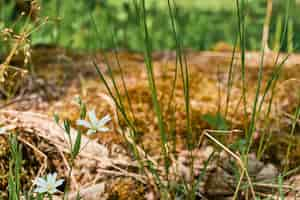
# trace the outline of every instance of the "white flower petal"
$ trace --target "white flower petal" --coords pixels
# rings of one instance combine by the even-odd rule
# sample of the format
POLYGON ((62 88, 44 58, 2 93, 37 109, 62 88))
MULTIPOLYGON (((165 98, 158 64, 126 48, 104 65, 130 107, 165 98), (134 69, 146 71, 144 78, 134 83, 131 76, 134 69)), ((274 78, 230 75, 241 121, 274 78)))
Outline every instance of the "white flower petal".
POLYGON ((96 116, 95 109, 92 109, 94 110, 90 110, 88 113, 88 116, 92 126, 96 126, 98 121, 96 116))
POLYGON ((76 125, 81 126, 83 126, 87 128, 91 128, 91 127, 90 123, 84 120, 77 120, 76 123, 76 125))
POLYGON ((96 133, 97 131, 93 129, 89 129, 86 134, 89 135, 96 133))
POLYGON ((64 180, 65 179, 59 179, 59 180, 55 182, 54 187, 55 185, 55 188, 63 184, 64 180))
POLYGON ((97 126, 98 127, 99 126, 103 126, 104 125, 111 120, 111 119, 110 115, 108 115, 104 116, 101 120, 98 121, 97 126))
POLYGON ((52 178, 52 174, 50 172, 48 175, 47 173, 46 180, 48 184, 48 181, 52 178))
POLYGON ((0 134, 3 134, 7 131, 5 129, 1 127, 0 130, 0 134))
POLYGON ((97 130, 101 132, 108 132, 109 130, 109 128, 105 127, 98 127, 97 130))
POLYGON ((50 189, 49 191, 47 191, 49 194, 53 194, 59 191, 55 188, 50 189))
POLYGON ((53 184, 54 182, 55 184, 55 179, 56 175, 54 174, 49 173, 47 176, 47 182, 48 186, 53 184))
POLYGON ((58 173, 52 173, 54 174, 50 174, 50 179, 47 180, 48 184, 53 185, 55 185, 57 174, 58 173))
POLYGON ((33 191, 40 193, 47 193, 52 194, 59 191, 55 188, 62 184, 64 180, 62 179, 60 179, 57 181, 56 182, 57 174, 56 172, 53 173, 51 173, 47 174, 46 179, 42 178, 38 178, 34 181, 34 185, 35 183, 38 187, 33 191))
POLYGON ((45 179, 41 178, 36 178, 35 182, 34 180, 34 184, 35 184, 39 187, 47 187, 47 183, 45 179))
POLYGON ((52 177, 55 181, 56 180, 57 174, 55 171, 52 175, 52 177))
POLYGON ((43 193, 47 192, 47 188, 45 187, 38 187, 33 191, 36 193, 43 193))

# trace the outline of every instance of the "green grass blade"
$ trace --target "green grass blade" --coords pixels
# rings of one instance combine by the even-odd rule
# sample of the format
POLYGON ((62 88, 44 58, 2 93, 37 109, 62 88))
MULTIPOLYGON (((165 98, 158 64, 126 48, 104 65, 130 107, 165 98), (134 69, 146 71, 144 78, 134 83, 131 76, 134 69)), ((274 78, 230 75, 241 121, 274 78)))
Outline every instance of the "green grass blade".
POLYGON ((156 87, 152 61, 152 54, 151 56, 152 49, 147 24, 147 18, 146 11, 145 0, 142 0, 141 3, 142 10, 141 15, 141 28, 143 29, 144 37, 144 56, 147 73, 148 83, 149 88, 151 93, 152 101, 155 113, 158 121, 158 125, 160 133, 161 141, 162 152, 164 157, 166 171, 168 171, 169 163, 166 146, 168 142, 167 139, 166 131, 162 113, 161 111, 161 107, 158 100, 157 88, 156 87))
POLYGON ((247 146, 247 151, 246 153, 248 154, 252 145, 253 141, 252 135, 255 130, 256 119, 257 115, 257 107, 259 102, 259 98, 262 82, 263 73, 264 61, 265 52, 265 48, 263 45, 262 50, 262 52, 260 65, 258 75, 258 79, 256 88, 256 92, 254 101, 253 105, 251 118, 250 125, 248 131, 247 140, 248 148, 247 146))

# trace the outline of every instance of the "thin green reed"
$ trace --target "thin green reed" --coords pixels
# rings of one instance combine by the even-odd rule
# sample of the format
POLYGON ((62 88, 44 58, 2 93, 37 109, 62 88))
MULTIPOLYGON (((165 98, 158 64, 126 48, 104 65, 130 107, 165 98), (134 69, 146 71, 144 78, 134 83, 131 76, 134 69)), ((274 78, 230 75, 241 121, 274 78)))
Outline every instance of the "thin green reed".
POLYGON ((122 69, 119 57, 117 50, 117 42, 116 42, 114 29, 112 27, 111 32, 111 39, 113 48, 113 52, 115 59, 117 63, 118 71, 119 69, 122 84, 125 94, 126 99, 128 103, 129 109, 131 113, 133 119, 135 122, 136 118, 132 107, 132 103, 129 94, 127 86, 125 81, 123 69, 122 69))
POLYGON ((245 121, 248 121, 247 110, 247 99, 246 94, 247 96, 246 79, 246 65, 245 61, 246 49, 246 12, 245 8, 246 4, 246 0, 236 0, 237 13, 238 25, 238 31, 240 47, 241 53, 240 52, 241 60, 241 67, 242 87, 242 93, 243 103, 244 115, 245 121))
MULTIPOLYGON (((122 108, 125 108, 124 105, 119 89, 118 89, 116 81, 114 76, 112 67, 110 63, 106 53, 104 52, 102 52, 102 55, 104 59, 104 62, 107 68, 108 74, 113 85, 114 90, 116 94, 116 98, 118 101, 118 102, 122 108)), ((99 31, 93 16, 90 13, 90 16, 92 20, 93 26, 94 24, 95 31, 98 37, 99 46, 103 48, 103 41, 101 36, 104 35, 106 35, 106 32, 103 30, 101 33, 103 34, 100 34, 100 31, 99 31)), ((106 37, 107 39, 107 36, 106 37)))
POLYGON ((178 66, 179 58, 180 54, 178 50, 179 44, 175 24, 175 17, 172 9, 170 0, 168 0, 169 15, 171 22, 172 30, 176 46, 176 57, 174 75, 174 80, 173 78, 171 93, 170 98, 168 103, 168 107, 167 112, 171 111, 172 118, 171 123, 171 127, 170 134, 172 134, 172 139, 173 144, 172 146, 174 154, 176 151, 176 119, 175 115, 176 111, 176 106, 175 104, 173 109, 171 109, 171 104, 172 106, 175 91, 176 87, 177 80, 178 76, 178 66))
MULTIPOLYGON (((263 92, 263 94, 258 107, 257 116, 260 116, 263 104, 268 93, 271 92, 271 95, 270 100, 268 105, 268 109, 264 118, 269 120, 269 116, 271 111, 274 94, 276 85, 282 71, 282 69, 284 65, 288 58, 289 58, 290 54, 286 55, 279 64, 280 50, 282 49, 284 42, 284 37, 285 39, 287 33, 290 7, 290 0, 286 0, 286 7, 284 24, 284 28, 283 28, 280 40, 279 50, 278 50, 274 64, 275 68, 272 73, 270 78, 267 81, 267 83, 263 92)), ((259 159, 261 157, 263 152, 264 152, 264 148, 263 146, 265 138, 265 133, 262 133, 262 136, 259 142, 259 146, 257 155, 259 159)), ((272 137, 270 133, 268 138, 272 137)))
POLYGON ((21 192, 20 187, 21 164, 22 160, 22 156, 21 147, 18 143, 17 137, 17 133, 14 133, 9 135, 10 153, 9 169, 8 188, 9 196, 9 200, 19 200, 21 192))
POLYGON ((59 44, 60 36, 60 16, 61 10, 60 12, 63 2, 64 1, 56 0, 55 5, 56 19, 55 23, 54 36, 55 44, 57 45, 59 44))
POLYGON ((168 0, 169 16, 171 20, 171 22, 172 30, 176 46, 176 58, 174 74, 174 80, 173 78, 171 93, 168 105, 168 109, 167 110, 169 111, 173 100, 176 87, 177 80, 178 76, 178 62, 179 58, 178 58, 180 54, 179 55, 178 49, 179 43, 176 31, 175 25, 175 21, 174 16, 171 5, 170 4, 170 0, 168 0))
POLYGON ((234 73, 235 62, 235 58, 237 46, 237 36, 234 42, 234 48, 233 50, 231 59, 228 73, 227 86, 226 103, 225 109, 225 113, 224 116, 226 120, 228 112, 228 111, 230 99, 231 97, 231 91, 233 83, 234 73))
MULTIPOLYGON (((271 96, 268 104, 268 108, 264 118, 267 120, 266 125, 266 127, 268 127, 270 122, 268 119, 271 112, 274 95, 275 88, 277 81, 278 80, 282 70, 282 68, 284 64, 289 57, 289 55, 288 55, 282 60, 281 64, 280 62, 274 71, 273 71, 269 80, 268 80, 260 102, 258 107, 257 116, 260 116, 263 104, 268 93, 271 91, 271 96)), ((272 135, 271 131, 266 139, 265 140, 266 132, 264 131, 261 136, 260 140, 259 141, 259 146, 257 151, 257 155, 258 159, 260 159, 265 149, 266 145, 264 145, 271 137, 272 135)))
MULTIPOLYGON (((107 67, 107 71, 111 81, 113 85, 113 89, 112 91, 109 85, 109 84, 105 78, 105 77, 96 63, 95 61, 94 64, 95 64, 98 74, 98 75, 102 75, 100 77, 107 87, 108 90, 111 96, 115 102, 118 108, 121 112, 126 121, 134 131, 135 134, 136 132, 135 128, 127 114, 125 106, 116 82, 116 80, 114 76, 112 67, 105 52, 103 52, 103 56, 105 64, 107 67), (113 91, 114 89, 114 93, 113 91)), ((102 37, 100 36, 106 33, 104 31, 103 34, 100 34, 100 31, 99 31, 93 15, 90 14, 90 17, 94 27, 96 34, 99 38, 98 37, 99 46, 102 46, 103 43, 101 39, 102 37)), ((121 68, 120 65, 119 60, 118 63, 118 67, 121 68)))
POLYGON ((290 16, 290 0, 286 0, 285 16, 284 21, 284 25, 283 32, 281 36, 280 46, 278 51, 277 54, 275 61, 275 62, 274 66, 275 65, 277 64, 280 56, 280 52, 283 48, 284 41, 287 36, 288 28, 288 23, 290 16))
POLYGON ((261 60, 259 68, 257 85, 255 97, 252 110, 250 125, 248 131, 247 139, 247 143, 248 145, 246 154, 248 155, 249 152, 253 142, 252 136, 254 131, 255 131, 255 127, 257 114, 257 107, 259 100, 260 93, 262 81, 263 75, 264 58, 265 54, 265 46, 263 46, 261 51, 262 55, 261 56, 261 60))
POLYGON ((183 44, 182 35, 176 25, 178 17, 178 13, 177 13, 175 1, 173 0, 172 1, 168 0, 169 16, 171 21, 172 31, 176 46, 176 61, 175 76, 173 84, 175 84, 176 84, 178 63, 181 75, 183 87, 186 118, 187 140, 187 146, 189 150, 190 154, 189 158, 191 161, 190 167, 190 171, 192 179, 190 187, 185 182, 185 187, 189 190, 187 193, 187 199, 196 199, 196 194, 194 191, 197 186, 197 181, 194 180, 194 160, 193 151, 192 151, 195 146, 194 139, 196 138, 193 136, 190 117, 190 94, 189 90, 190 88, 189 81, 190 83, 189 76, 189 70, 187 62, 186 56, 183 51, 183 44))
POLYGON ((113 93, 113 90, 110 88, 109 84, 106 79, 104 75, 101 71, 99 66, 98 65, 94 60, 93 63, 93 64, 101 81, 104 83, 105 87, 107 90, 109 94, 113 100, 117 108, 121 113, 121 115, 124 119, 127 125, 132 129, 134 133, 136 133, 136 129, 135 127, 129 118, 126 112, 122 106, 119 102, 117 98, 113 93))
POLYGON ((147 24, 147 15, 146 11, 145 0, 141 0, 141 19, 140 24, 144 34, 144 56, 147 73, 148 83, 152 98, 152 101, 155 113, 158 121, 158 125, 161 139, 161 143, 162 151, 164 159, 164 166, 167 173, 169 169, 169 161, 167 148, 167 144, 168 142, 166 133, 165 124, 161 110, 161 107, 158 98, 157 90, 155 82, 155 78, 153 70, 152 55, 152 49, 151 44, 150 37, 147 24))
MULTIPOLYGON (((131 130, 132 131, 129 131, 130 136, 133 141, 131 141, 135 144, 129 144, 132 150, 135 157, 139 163, 140 164, 140 168, 143 172, 144 170, 144 163, 141 158, 138 151, 137 146, 135 143, 138 132, 132 120, 128 115, 126 111, 126 108, 117 85, 116 82, 115 78, 113 74, 112 66, 110 64, 106 54, 104 53, 103 52, 104 61, 107 67, 108 74, 112 83, 113 83, 113 89, 110 88, 109 84, 104 75, 95 61, 93 63, 100 79, 104 84, 109 94, 112 98, 118 110, 120 111, 121 115, 131 130)), ((98 29, 95 21, 93 16, 91 14, 90 16, 96 33, 99 38, 100 46, 102 46, 101 41, 101 35, 98 29)), ((131 107, 131 103, 129 97, 126 85, 123 76, 123 71, 121 71, 122 81, 124 89, 125 87, 126 96, 130 106, 131 107)), ((116 54, 115 54, 117 61, 118 68, 121 69, 120 63, 118 58, 116 54)), ((130 108, 133 119, 134 121, 134 114, 132 108, 131 108, 130 108)), ((114 34, 113 31, 112 34, 114 34)))
MULTIPOLYGON (((298 104, 294 114, 294 117, 292 121, 292 126, 290 134, 291 136, 295 136, 294 135, 296 128, 297 123, 300 116, 300 92, 299 90, 298 104)), ((285 159, 286 161, 286 166, 284 168, 285 173, 288 169, 290 163, 289 158, 290 160, 290 156, 292 144, 291 141, 288 146, 285 159)))
POLYGON ((293 19, 290 19, 288 22, 288 27, 287 42, 287 49, 288 53, 292 53, 294 50, 293 37, 294 39, 294 26, 293 19))
POLYGON ((280 46, 281 39, 282 29, 282 15, 278 15, 280 16, 277 16, 276 23, 275 38, 274 36, 273 49, 276 53, 277 52, 279 51, 281 47, 280 46))
MULTIPOLYGON (((106 89, 113 100, 114 103, 117 109, 121 114, 122 117, 125 121, 126 125, 130 128, 131 131, 129 131, 130 136, 133 140, 133 144, 129 144, 132 150, 133 154, 139 163, 140 167, 141 170, 144 171, 144 164, 139 154, 139 152, 135 143, 135 141, 137 134, 137 130, 134 124, 128 115, 116 83, 115 79, 113 75, 112 68, 106 56, 106 54, 104 54, 104 60, 107 67, 110 78, 113 84, 113 88, 111 88, 103 73, 98 65, 96 61, 96 59, 94 59, 93 64, 100 79, 103 82, 106 89)), ((94 18, 93 15, 90 15, 94 28, 100 42, 101 36, 100 32, 99 32, 94 18)))
POLYGON ((283 183, 284 185, 283 180, 283 176, 280 174, 279 173, 278 180, 278 186, 279 200, 284 200, 285 198, 285 196, 283 188, 283 183))
MULTIPOLYGON (((178 16, 177 12, 175 8, 172 8, 170 0, 168 0, 169 14, 171 20, 172 30, 176 46, 176 63, 179 62, 179 66, 182 79, 183 88, 184 92, 184 96, 185 108, 186 116, 187 136, 187 142, 189 149, 193 149, 193 139, 191 126, 190 115, 190 99, 189 88, 190 90, 189 81, 189 70, 185 54, 184 55, 183 48, 182 43, 183 43, 182 39, 182 35, 178 29, 177 31, 176 24, 176 23, 178 16)), ((175 7, 175 3, 174 0, 173 1, 173 7, 175 7)), ((177 65, 175 70, 177 71, 177 65)))
POLYGON ((139 163, 140 167, 141 170, 144 171, 144 163, 142 159, 139 154, 139 152, 135 143, 135 139, 137 135, 137 131, 136 128, 132 122, 127 114, 125 109, 123 106, 123 104, 121 105, 118 100, 113 93, 113 92, 108 83, 104 75, 101 71, 100 68, 94 60, 93 62, 94 66, 100 79, 104 84, 106 89, 113 100, 115 105, 119 111, 120 111, 121 115, 125 121, 125 122, 130 129, 132 131, 129 131, 130 135, 130 136, 133 140, 134 143, 132 145, 131 143, 129 144, 132 150, 132 152, 135 157, 139 163))

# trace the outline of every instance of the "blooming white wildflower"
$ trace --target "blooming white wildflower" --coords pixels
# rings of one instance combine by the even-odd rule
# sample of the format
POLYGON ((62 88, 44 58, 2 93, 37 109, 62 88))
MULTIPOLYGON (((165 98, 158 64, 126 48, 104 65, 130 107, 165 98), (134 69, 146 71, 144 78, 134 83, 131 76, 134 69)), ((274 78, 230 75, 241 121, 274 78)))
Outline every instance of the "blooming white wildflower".
POLYGON ((37 186, 37 188, 33 191, 39 193, 44 193, 53 194, 57 192, 58 192, 57 187, 63 184, 64 180, 62 179, 56 180, 57 174, 58 173, 52 173, 54 174, 49 173, 46 177, 46 178, 47 179, 38 177, 34 182, 37 186))
POLYGON ((87 128, 88 128, 87 134, 89 135, 98 132, 96 131, 104 132, 109 131, 109 128, 104 125, 111 120, 111 117, 108 115, 104 116, 102 119, 98 120, 96 116, 95 110, 93 109, 87 113, 88 115, 89 121, 83 120, 77 120, 76 123, 79 126, 83 126, 87 128))

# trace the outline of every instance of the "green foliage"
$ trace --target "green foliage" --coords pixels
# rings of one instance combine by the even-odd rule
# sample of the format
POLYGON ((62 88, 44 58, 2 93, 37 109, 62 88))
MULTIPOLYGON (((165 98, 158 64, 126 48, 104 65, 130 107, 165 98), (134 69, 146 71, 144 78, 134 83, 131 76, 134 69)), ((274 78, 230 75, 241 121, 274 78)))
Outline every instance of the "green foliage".
POLYGON ((294 50, 293 37, 294 39, 294 33, 293 20, 289 20, 288 23, 287 41, 287 49, 288 53, 292 53, 294 50))
POLYGON ((280 200, 284 200, 285 199, 284 195, 283 186, 283 176, 280 174, 278 177, 278 183, 279 197, 280 200))
MULTIPOLYGON (((109 38, 103 40, 101 45, 95 41, 100 38, 92 31, 94 24, 91 22, 89 14, 94 15, 98 29, 114 30, 116 44, 120 47, 138 51, 142 51, 143 42, 136 34, 139 29, 137 25, 138 21, 133 4, 129 1, 116 1, 112 0, 106 1, 76 1, 76 5, 72 0, 54 1, 41 0, 42 16, 48 16, 50 20, 40 31, 33 33, 32 38, 32 44, 56 44, 64 46, 68 48, 81 49, 114 48, 114 45, 109 38)), ((217 42, 222 41, 232 44, 233 40, 232 36, 236 35, 236 29, 237 19, 235 13, 235 8, 233 2, 228 0, 224 1, 190 1, 177 1, 178 24, 184 37, 183 42, 184 46, 199 50, 208 49, 212 48, 217 42)), ((153 50, 168 49, 176 49, 176 44, 173 38, 168 12, 166 12, 168 7, 167 1, 150 0, 146 2, 147 8, 147 16, 148 30, 151 37, 153 50)), ((260 45, 262 27, 265 14, 266 2, 261 0, 255 0, 248 4, 246 11, 248 14, 245 20, 245 25, 248 31, 245 43, 247 49, 259 49, 260 45)), ((0 27, 4 25, 9 27, 15 22, 11 20, 11 15, 13 11, 13 3, 0 5, 0 27)), ((284 13, 284 2, 275 2, 273 19, 284 13)), ((290 29, 292 31, 299 32, 300 19, 296 11, 290 11, 295 14, 290 29)), ((276 20, 273 20, 271 26, 271 38, 276 38, 276 20)), ((291 40, 296 41, 298 36, 297 35, 291 40)), ((0 48, 4 50, 4 46, 0 46, 0 48)), ((292 48, 286 46, 285 49, 292 48)))
POLYGON ((244 139, 238 139, 237 141, 230 145, 230 148, 235 151, 238 152, 244 152, 246 149, 247 141, 244 139))
POLYGON ((278 17, 277 15, 276 22, 276 27, 274 40, 273 44, 273 48, 275 52, 278 52, 280 49, 280 45, 282 30, 282 22, 283 20, 281 15, 279 15, 278 17))
POLYGON ((201 118, 210 125, 213 129, 218 130, 228 130, 229 128, 229 126, 226 120, 221 114, 222 113, 218 113, 214 115, 212 114, 206 114, 201 118))

